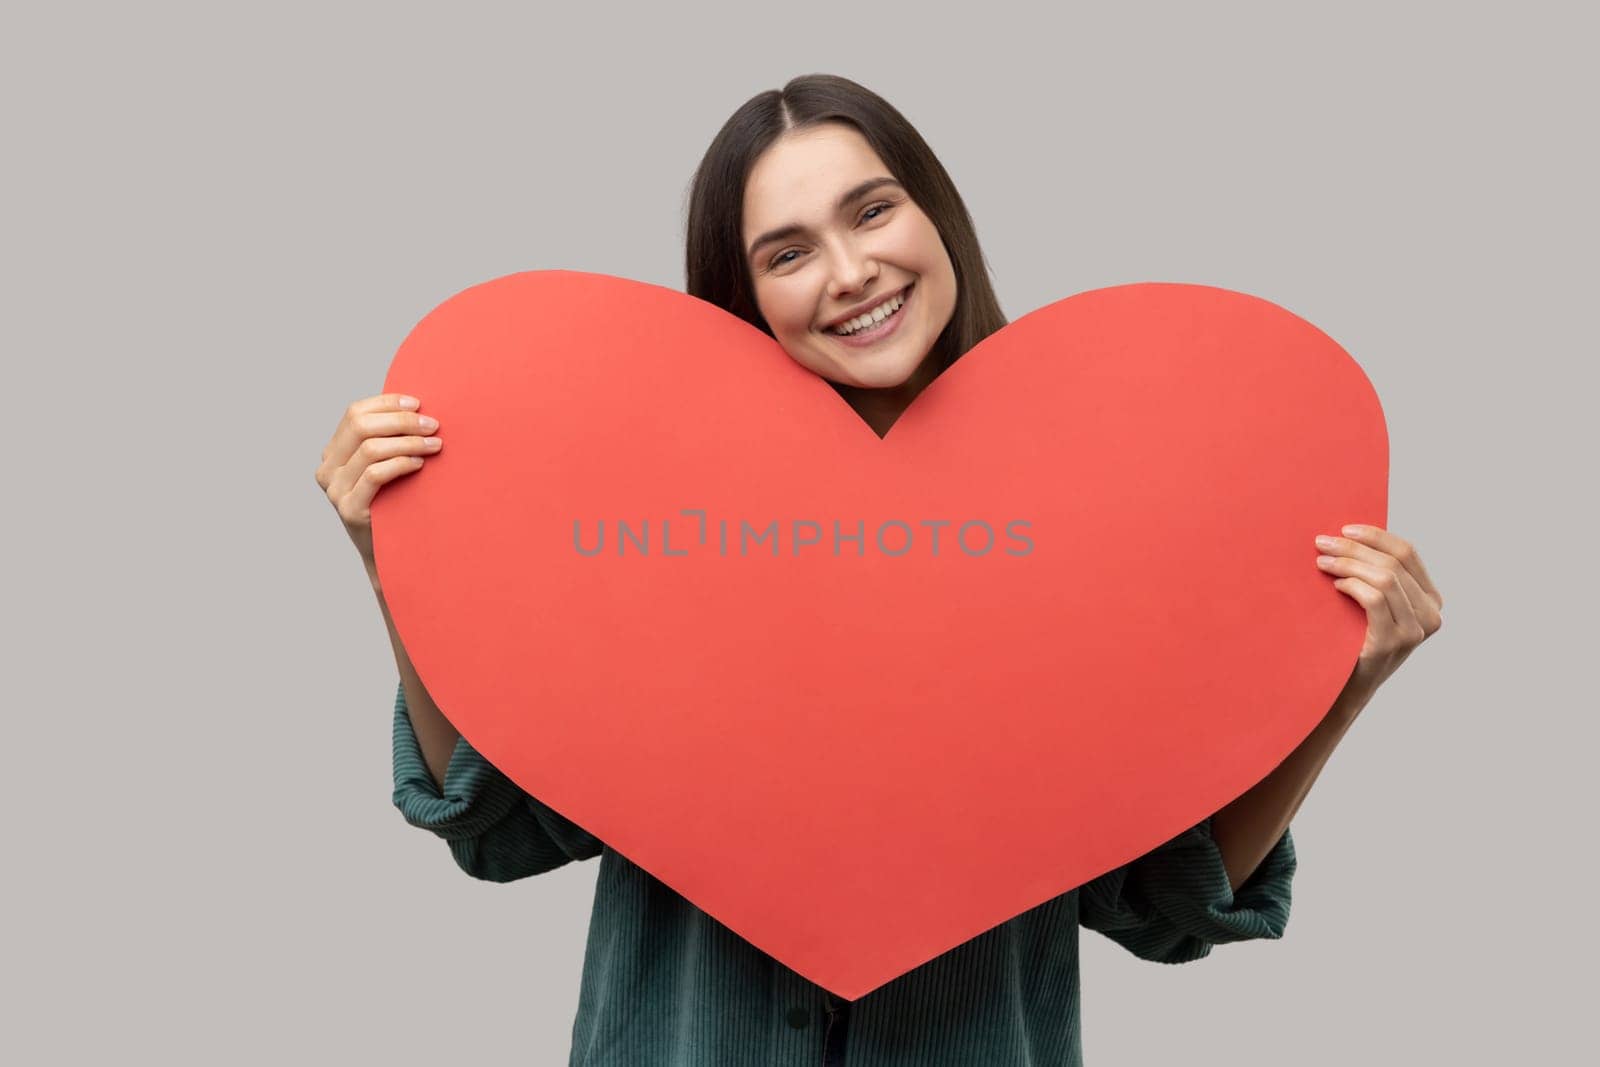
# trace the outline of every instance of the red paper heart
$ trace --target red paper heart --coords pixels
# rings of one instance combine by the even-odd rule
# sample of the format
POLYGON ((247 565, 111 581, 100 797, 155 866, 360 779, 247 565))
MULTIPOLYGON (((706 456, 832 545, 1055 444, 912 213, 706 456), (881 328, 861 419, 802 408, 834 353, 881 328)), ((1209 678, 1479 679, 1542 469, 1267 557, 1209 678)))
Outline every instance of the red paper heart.
POLYGON ((394 621, 427 689, 466 739, 513 780, 796 972, 851 1000, 1004 921, 1143 854, 1224 806, 1276 767, 1325 714, 1350 674, 1365 632, 1365 612, 1314 565, 1314 536, 1353 521, 1385 526, 1388 447, 1381 407, 1361 368, 1321 330, 1263 299, 1212 287, 1147 283, 1085 292, 1028 314, 978 345, 928 387, 881 441, 833 390, 747 322, 674 290, 602 275, 538 270, 468 288, 429 313, 398 350, 384 388, 421 397, 447 444, 422 470, 385 488, 372 506, 377 568, 394 621), (778 538, 740 542, 744 522, 759 533, 776 519, 778 538))

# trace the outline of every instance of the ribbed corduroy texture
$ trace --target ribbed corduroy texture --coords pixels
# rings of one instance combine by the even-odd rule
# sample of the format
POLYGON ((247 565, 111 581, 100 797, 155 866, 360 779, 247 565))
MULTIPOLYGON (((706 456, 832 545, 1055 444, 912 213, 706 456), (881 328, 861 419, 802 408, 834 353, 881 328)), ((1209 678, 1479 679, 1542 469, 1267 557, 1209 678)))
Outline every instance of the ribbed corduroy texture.
POLYGON ((571 861, 601 856, 569 1063, 573 1067, 816 1067, 825 1063, 857 1067, 996 1067, 1081 1064, 1078 958, 1078 925, 1099 931, 1143 959, 1176 964, 1205 957, 1217 943, 1282 937, 1288 920, 1296 857, 1288 831, 1235 895, 1206 820, 1130 863, 1001 924, 847 1005, 751 945, 586 831, 523 792, 462 739, 451 756, 442 797, 423 761, 401 687, 397 691, 393 732, 394 803, 408 822, 446 840, 458 866, 475 878, 502 883, 546 872, 571 861))

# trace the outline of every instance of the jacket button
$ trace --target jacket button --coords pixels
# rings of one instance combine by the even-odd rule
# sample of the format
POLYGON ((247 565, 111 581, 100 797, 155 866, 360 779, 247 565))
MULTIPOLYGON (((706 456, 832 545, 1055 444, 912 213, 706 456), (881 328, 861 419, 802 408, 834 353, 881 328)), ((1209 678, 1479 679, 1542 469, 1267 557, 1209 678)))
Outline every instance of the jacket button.
POLYGON ((787 1022, 792 1028, 799 1029, 803 1029, 808 1025, 810 1018, 810 1013, 806 1008, 800 1007, 796 1007, 789 1010, 787 1017, 787 1022))

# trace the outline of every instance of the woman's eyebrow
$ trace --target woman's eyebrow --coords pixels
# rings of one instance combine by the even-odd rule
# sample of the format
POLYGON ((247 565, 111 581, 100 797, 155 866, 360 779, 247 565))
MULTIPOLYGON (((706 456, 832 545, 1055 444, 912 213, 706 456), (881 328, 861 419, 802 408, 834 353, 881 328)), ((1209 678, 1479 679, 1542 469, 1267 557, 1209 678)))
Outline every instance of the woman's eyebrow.
MULTIPOLYGON (((835 212, 843 211, 851 202, 880 187, 887 185, 892 185, 903 188, 900 182, 891 177, 881 176, 863 181, 843 194, 836 203, 835 212)), ((758 237, 749 247, 748 255, 753 258, 758 249, 768 243, 805 233, 805 228, 797 224, 790 224, 770 231, 758 237)))

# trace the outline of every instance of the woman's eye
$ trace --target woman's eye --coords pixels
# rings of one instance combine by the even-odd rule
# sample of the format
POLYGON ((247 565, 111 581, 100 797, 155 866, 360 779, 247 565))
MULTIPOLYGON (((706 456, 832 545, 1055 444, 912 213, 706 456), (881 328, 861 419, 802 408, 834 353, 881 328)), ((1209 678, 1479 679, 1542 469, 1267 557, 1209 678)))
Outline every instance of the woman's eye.
MULTIPOLYGON (((881 202, 871 206, 863 212, 862 221, 874 221, 883 213, 893 208, 894 204, 890 202, 881 202), (872 214, 875 210, 881 214, 877 215, 872 214)), ((786 265, 794 260, 785 257, 795 256, 799 254, 798 250, 790 249, 773 258, 769 263, 769 269, 775 268, 786 265)))

